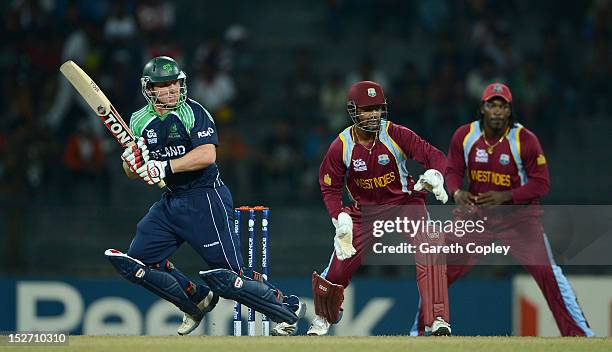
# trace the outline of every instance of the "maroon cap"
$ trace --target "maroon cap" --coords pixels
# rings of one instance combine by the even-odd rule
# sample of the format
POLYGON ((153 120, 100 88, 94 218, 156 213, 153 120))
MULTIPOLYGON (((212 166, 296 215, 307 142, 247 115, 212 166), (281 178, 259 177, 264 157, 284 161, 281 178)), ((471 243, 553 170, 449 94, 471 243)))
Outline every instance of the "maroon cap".
POLYGON ((371 81, 361 81, 352 85, 348 93, 347 100, 349 102, 354 102, 357 107, 364 107, 378 105, 382 105, 386 104, 386 103, 383 91, 380 85, 375 82, 371 81))
POLYGON ((503 98, 506 102, 511 103, 512 101, 512 95, 509 88, 505 84, 499 83, 493 83, 488 85, 482 94, 481 101, 487 101, 494 97, 499 97, 503 98))

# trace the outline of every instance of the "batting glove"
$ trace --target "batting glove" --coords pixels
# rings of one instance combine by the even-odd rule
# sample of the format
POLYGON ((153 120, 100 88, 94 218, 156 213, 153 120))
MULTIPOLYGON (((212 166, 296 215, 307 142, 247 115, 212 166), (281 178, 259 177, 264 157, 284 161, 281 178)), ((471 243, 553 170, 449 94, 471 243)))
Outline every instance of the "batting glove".
POLYGON ((139 137, 136 144, 127 147, 124 151, 121 157, 124 162, 128 165, 131 171, 136 173, 137 170, 149 161, 149 151, 143 137, 139 137))
POLYGON ((338 215, 338 219, 332 218, 332 222, 336 229, 336 233, 334 239, 334 246, 336 255, 338 259, 342 261, 351 257, 356 253, 356 249, 354 247, 352 243, 353 237, 353 224, 352 219, 349 214, 342 212, 338 215))
POLYGON ((433 169, 425 170, 425 173, 419 177, 419 179, 415 185, 414 188, 415 191, 421 191, 423 188, 433 193, 437 200, 441 201, 444 205, 448 200, 448 196, 444 188, 444 178, 442 174, 437 170, 433 169))
POLYGON ((150 160, 145 164, 135 171, 141 178, 150 185, 157 184, 162 180, 168 175, 172 174, 171 166, 169 161, 164 161, 150 160))

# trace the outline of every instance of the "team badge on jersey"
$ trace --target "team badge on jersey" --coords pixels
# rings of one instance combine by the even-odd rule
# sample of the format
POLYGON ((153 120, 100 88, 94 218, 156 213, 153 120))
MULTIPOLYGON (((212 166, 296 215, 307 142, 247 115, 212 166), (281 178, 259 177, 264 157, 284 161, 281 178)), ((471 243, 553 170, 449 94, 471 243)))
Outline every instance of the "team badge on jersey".
POLYGON ((499 161, 501 165, 508 165, 510 161, 510 158, 508 154, 502 153, 500 156, 499 161))
POLYGON ((542 165, 546 164, 546 159, 544 155, 543 154, 539 154, 537 158, 537 165, 541 166, 542 165))
POLYGON ((388 155, 386 154, 382 154, 378 156, 378 163, 381 165, 387 165, 390 161, 390 159, 388 155))
POLYGON ((331 186, 332 182, 331 178, 329 174, 325 174, 323 180, 324 184, 328 186, 331 186))
POLYGON ((485 149, 482 149, 476 148, 476 151, 475 162, 484 163, 488 163, 488 154, 485 149))
POLYGON ((358 160, 353 160, 353 162, 354 170, 359 172, 360 171, 367 171, 367 166, 365 162, 361 159, 356 159, 358 160))
POLYGON ((154 129, 145 129, 146 137, 148 145, 149 144, 156 144, 157 142, 157 135, 154 129))
POLYGON ((180 134, 179 134, 177 125, 174 123, 173 122, 170 128, 170 132, 168 136, 168 139, 176 139, 180 138, 180 134))

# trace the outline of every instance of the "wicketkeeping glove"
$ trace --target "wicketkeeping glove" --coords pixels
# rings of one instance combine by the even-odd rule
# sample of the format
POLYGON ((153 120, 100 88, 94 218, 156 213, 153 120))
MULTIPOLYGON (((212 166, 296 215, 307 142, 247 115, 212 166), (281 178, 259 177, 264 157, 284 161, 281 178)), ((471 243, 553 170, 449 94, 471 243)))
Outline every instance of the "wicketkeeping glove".
POLYGON ((351 257, 356 253, 356 249, 354 247, 352 243, 353 237, 353 224, 352 219, 349 214, 342 212, 338 215, 338 219, 332 218, 332 222, 336 229, 336 233, 334 239, 334 246, 336 255, 338 259, 342 261, 351 257))
POLYGON ((420 176, 418 181, 414 186, 414 191, 421 191, 423 188, 433 193, 437 200, 441 201, 442 203, 446 203, 448 200, 448 196, 444 188, 444 177, 438 170, 430 169, 426 170, 424 174, 420 176))
POLYGON ((171 166, 169 161, 164 161, 150 160, 145 164, 135 171, 141 178, 150 185, 157 184, 162 180, 168 175, 172 174, 171 166))
POLYGON ((135 172, 141 167, 149 161, 149 151, 143 137, 139 137, 135 145, 130 146, 125 149, 121 157, 124 162, 128 165, 132 172, 135 172))

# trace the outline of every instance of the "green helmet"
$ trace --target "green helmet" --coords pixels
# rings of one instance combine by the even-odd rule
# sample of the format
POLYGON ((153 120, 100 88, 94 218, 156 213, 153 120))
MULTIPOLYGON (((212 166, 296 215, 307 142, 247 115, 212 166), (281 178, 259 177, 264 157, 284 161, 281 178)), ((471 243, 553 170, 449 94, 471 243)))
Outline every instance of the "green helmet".
POLYGON ((179 67, 175 60, 167 56, 159 56, 152 59, 144 65, 141 81, 141 89, 142 93, 149 103, 154 106, 161 107, 165 109, 173 109, 178 107, 185 102, 187 90, 186 87, 186 75, 179 67), (179 99, 177 103, 170 105, 159 101, 159 94, 156 94, 152 89, 151 84, 173 81, 178 80, 180 81, 179 99))

